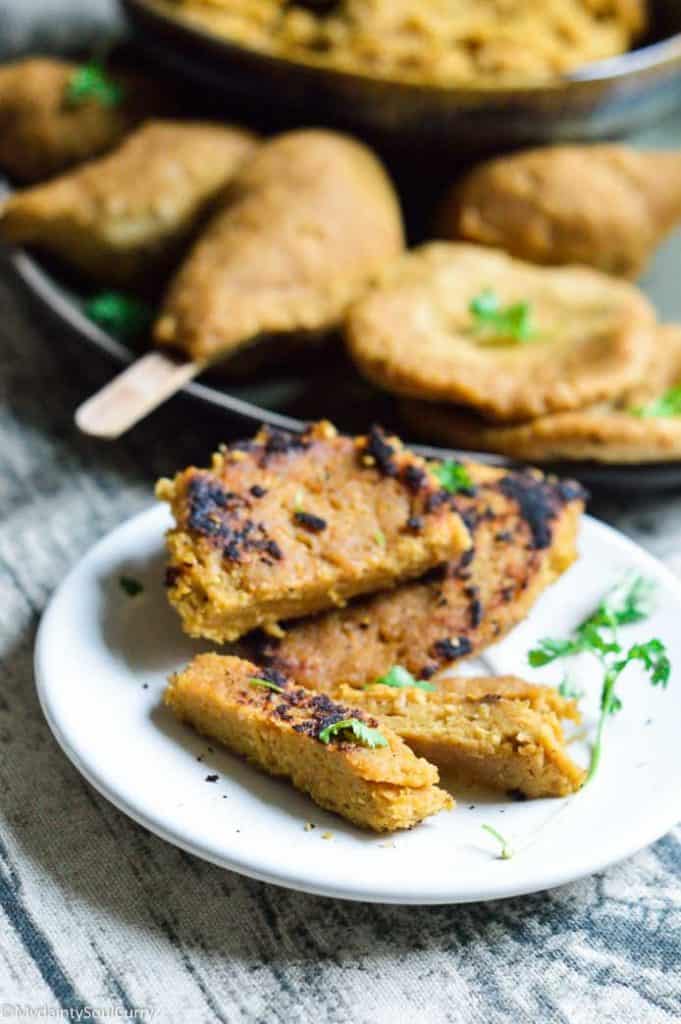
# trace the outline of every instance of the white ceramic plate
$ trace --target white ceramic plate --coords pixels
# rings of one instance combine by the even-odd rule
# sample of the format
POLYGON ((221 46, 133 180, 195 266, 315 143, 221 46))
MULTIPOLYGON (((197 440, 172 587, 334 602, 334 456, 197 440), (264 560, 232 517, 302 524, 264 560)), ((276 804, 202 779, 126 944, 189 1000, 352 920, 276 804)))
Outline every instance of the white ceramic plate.
MULTIPOLYGON (((560 681, 561 667, 532 673, 526 666, 526 652, 543 635, 563 635, 594 608, 605 591, 631 567, 658 582, 657 608, 648 622, 627 628, 622 638, 633 641, 658 636, 667 643, 674 669, 668 690, 653 689, 635 666, 620 680, 624 709, 608 723, 602 765, 595 780, 574 798, 520 802, 461 793, 456 811, 438 815, 408 832, 389 837, 372 836, 321 810, 283 782, 269 778, 176 722, 160 704, 165 677, 207 645, 184 638, 164 595, 162 535, 169 519, 164 508, 155 507, 120 526, 85 556, 59 588, 43 618, 36 645, 36 678, 43 709, 57 740, 82 774, 121 810, 163 838, 207 860, 255 878, 314 893, 358 900, 419 904, 464 902, 516 895, 549 888, 599 870, 656 840, 681 818, 681 585, 654 559, 610 528, 587 517, 583 525, 580 561, 539 601, 529 618, 467 671, 515 672, 552 683, 560 681), (516 852, 511 860, 500 860, 494 840, 480 827, 486 822, 505 834, 516 852), (137 577, 145 586, 140 596, 128 597, 118 582, 122 575, 137 577)), ((587 655, 574 668, 574 676, 589 694, 583 702, 587 727, 592 728, 597 714, 598 676, 587 655)), ((589 746, 577 740, 572 747, 576 758, 586 764, 589 746)))

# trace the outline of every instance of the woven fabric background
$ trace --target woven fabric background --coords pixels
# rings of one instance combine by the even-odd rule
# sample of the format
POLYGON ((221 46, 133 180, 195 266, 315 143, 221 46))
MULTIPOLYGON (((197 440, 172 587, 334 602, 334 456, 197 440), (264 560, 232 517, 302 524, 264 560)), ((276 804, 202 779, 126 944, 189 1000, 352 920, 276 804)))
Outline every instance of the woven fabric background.
MULTIPOLYGON (((11 1020, 28 1011, 73 1019, 124 1017, 193 1024, 252 1022, 267 1024, 388 1024, 419 1019, 432 1024, 619 1024, 623 1021, 670 1024, 681 1019, 681 833, 677 830, 634 858, 597 876, 546 894, 469 907, 407 908, 352 904, 296 894, 241 878, 176 850, 129 821, 89 787, 60 752, 43 719, 33 687, 32 648, 40 614, 55 587, 88 546, 129 515, 151 503, 153 479, 189 461, 203 461, 219 441, 234 435, 237 425, 178 398, 117 445, 105 446, 80 437, 72 425, 73 408, 110 375, 110 365, 81 349, 24 305, 0 262, 0 963, 0 1018, 11 1020)), ((594 509, 681 571, 681 497, 602 502, 594 509)), ((0 54, 26 44, 26 16, 39 13, 48 27, 42 37, 57 45, 66 37, 58 0, 0 0, 0 54)), ((108 3, 81 3, 87 25, 108 14, 108 3)))

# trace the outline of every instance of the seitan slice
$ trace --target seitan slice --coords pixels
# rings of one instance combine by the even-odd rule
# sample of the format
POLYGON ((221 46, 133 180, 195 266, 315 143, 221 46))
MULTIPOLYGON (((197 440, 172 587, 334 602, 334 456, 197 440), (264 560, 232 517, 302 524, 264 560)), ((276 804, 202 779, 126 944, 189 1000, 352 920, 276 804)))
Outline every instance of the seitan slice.
POLYGON ((450 505, 449 496, 422 460, 402 447, 400 442, 374 427, 367 437, 351 438, 337 434, 329 423, 319 423, 300 436, 265 428, 251 441, 227 447, 214 456, 211 470, 190 469, 158 484, 157 495, 170 503, 176 523, 166 536, 170 557, 167 579, 169 599, 181 615, 184 631, 220 642, 233 640, 259 625, 273 631, 279 619, 294 618, 343 604, 351 596, 390 587, 466 550, 471 540, 461 517, 450 505))
POLYGON ((554 690, 511 677, 440 680, 434 693, 411 687, 395 689, 384 685, 371 686, 362 691, 344 685, 337 690, 336 700, 351 700, 405 740, 414 752, 455 775, 462 781, 529 798, 566 796, 576 791, 583 782, 587 773, 570 758, 565 750, 561 719, 581 720, 574 701, 563 698, 554 690))
POLYGON ((163 699, 178 717, 249 760, 269 774, 286 778, 323 808, 336 812, 359 826, 382 832, 411 827, 426 817, 453 806, 452 798, 437 786, 438 770, 414 754, 399 737, 384 726, 379 730, 383 745, 372 748, 359 744, 347 731, 335 733, 325 744, 319 736, 332 724, 350 719, 358 720, 370 729, 377 729, 377 721, 362 711, 296 687, 277 674, 268 674, 274 690, 251 681, 263 678, 263 669, 242 659, 208 654, 197 656, 185 670, 171 678, 163 699))

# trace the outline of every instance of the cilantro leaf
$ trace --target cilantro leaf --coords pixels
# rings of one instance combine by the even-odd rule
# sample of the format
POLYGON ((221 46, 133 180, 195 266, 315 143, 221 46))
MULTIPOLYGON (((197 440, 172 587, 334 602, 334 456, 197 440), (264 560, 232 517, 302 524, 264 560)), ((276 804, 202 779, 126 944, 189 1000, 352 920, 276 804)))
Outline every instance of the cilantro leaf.
POLYGON ((487 340, 502 340, 524 343, 536 337, 537 333, 534 327, 531 306, 527 301, 517 302, 504 307, 493 289, 489 288, 484 290, 472 299, 469 305, 469 311, 473 318, 473 330, 487 340))
POLYGON ((153 311, 147 304, 135 298, 116 291, 104 291, 94 296, 85 303, 84 310, 87 316, 101 327, 123 340, 131 339, 145 331, 149 326, 153 318, 153 311))
POLYGON ((642 621, 649 617, 654 607, 653 597, 655 589, 653 582, 635 574, 628 574, 611 589, 595 611, 580 624, 579 631, 590 625, 615 627, 642 621))
POLYGON ((284 688, 273 682, 272 681, 260 678, 253 678, 249 680, 251 686, 261 687, 274 692, 280 693, 284 693, 284 688))
POLYGON ((320 731, 318 738, 322 743, 328 744, 335 735, 343 739, 342 733, 349 732, 358 743, 371 749, 388 746, 388 742, 379 730, 368 726, 358 718, 349 718, 330 724, 320 731))
POLYGON ((134 597, 143 592, 144 588, 142 583, 134 577, 126 576, 121 576, 119 579, 119 584, 122 590, 130 597, 134 597))
POLYGON ((660 396, 646 404, 630 409, 630 413, 635 416, 642 418, 669 418, 681 416, 681 385, 677 385, 669 389, 660 396))
POLYGON ((499 842, 501 848, 500 853, 500 859, 505 860, 511 859, 513 852, 508 841, 500 832, 490 825, 484 824, 480 827, 499 842))
POLYGON ((648 674, 652 685, 661 685, 664 689, 668 684, 671 672, 671 666, 665 646, 659 639, 655 638, 641 644, 636 644, 629 648, 625 659, 617 664, 620 671, 634 661, 642 662, 645 670, 648 674))
POLYGON ((75 69, 67 83, 65 93, 66 103, 70 106, 75 106, 92 99, 97 101, 102 107, 114 107, 120 104, 123 98, 124 91, 121 85, 109 76, 101 64, 96 61, 92 61, 75 69))
POLYGON ((580 653, 584 649, 580 645, 578 640, 567 639, 563 640, 545 638, 539 641, 538 647, 528 651, 528 663, 533 667, 542 667, 560 658, 580 653))
POLYGON ((584 696, 584 691, 578 689, 568 675, 565 676, 557 688, 558 694, 566 699, 579 700, 584 696))
POLYGON ((465 466, 454 460, 446 460, 436 464, 432 468, 433 473, 436 477, 444 490, 451 494, 461 491, 475 488, 473 482, 465 466))
POLYGON ((377 685, 384 685, 390 687, 399 689, 408 687, 417 688, 426 691, 432 692, 436 690, 435 686, 427 681, 415 679, 411 673, 401 665, 394 665, 387 673, 370 683, 366 684, 365 689, 377 685))

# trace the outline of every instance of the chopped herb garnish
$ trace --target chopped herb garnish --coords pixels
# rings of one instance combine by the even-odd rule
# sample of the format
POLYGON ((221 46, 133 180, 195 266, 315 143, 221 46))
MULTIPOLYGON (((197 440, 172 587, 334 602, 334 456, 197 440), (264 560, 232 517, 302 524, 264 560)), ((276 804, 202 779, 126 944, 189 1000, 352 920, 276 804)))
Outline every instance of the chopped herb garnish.
POLYGON ((399 689, 408 687, 417 688, 426 691, 432 692, 436 690, 435 686, 427 681, 415 679, 413 675, 401 665, 395 665, 384 675, 365 685, 365 689, 372 686, 381 685, 399 689))
POLYGON ((368 726, 358 718, 350 718, 330 724, 320 731, 318 738, 323 744, 328 744, 335 735, 343 739, 342 733, 347 732, 351 733, 355 740, 362 745, 372 749, 387 746, 388 742, 379 730, 368 726))
POLYGON ((490 825, 484 823, 481 827, 496 840, 500 845, 500 859, 507 860, 513 856, 513 852, 508 841, 500 832, 490 825))
POLYGON ((451 494, 454 494, 462 490, 467 490, 473 488, 473 482, 466 468, 460 463, 454 460, 447 460, 433 465, 432 470, 444 490, 451 494))
POLYGON ((533 324, 531 305, 523 300, 503 307, 494 289, 487 288, 472 299, 469 305, 469 311, 473 318, 473 326, 475 331, 483 340, 496 341, 500 340, 524 343, 538 336, 533 324))
POLYGON ((643 418, 669 418, 681 416, 681 385, 677 385, 669 389, 660 396, 646 404, 630 409, 631 414, 643 418))
POLYGON ((122 590, 130 597, 134 597, 143 592, 144 588, 141 582, 133 577, 125 576, 121 576, 119 579, 119 584, 122 590))
POLYGON ((669 680, 671 668, 665 645, 657 638, 623 649, 618 638, 618 627, 642 621, 648 617, 652 609, 653 582, 631 574, 609 591, 592 614, 582 621, 570 638, 561 640, 545 639, 528 654, 529 665, 539 668, 560 658, 591 652, 600 661, 603 671, 599 720, 587 780, 593 778, 599 766, 605 722, 623 706, 615 691, 616 685, 623 671, 634 662, 640 662, 652 685, 666 686, 669 680), (610 638, 602 636, 605 629, 610 631, 610 638))
POLYGON ((386 547, 386 538, 384 533, 380 529, 374 532, 374 538, 377 544, 384 548, 386 547))
POLYGON ((250 679, 250 685, 264 688, 277 693, 284 693, 284 688, 277 684, 272 682, 272 681, 260 678, 254 678, 250 679))
POLYGON ((68 105, 75 106, 92 99, 98 102, 105 107, 114 107, 120 104, 123 98, 123 88, 118 82, 111 78, 100 63, 93 61, 76 68, 66 84, 65 98, 68 105))
POLYGON ((130 339, 144 332, 149 326, 153 318, 153 311, 147 304, 133 297, 114 291, 107 291, 98 294, 85 303, 84 310, 87 316, 101 327, 121 339, 130 339))

